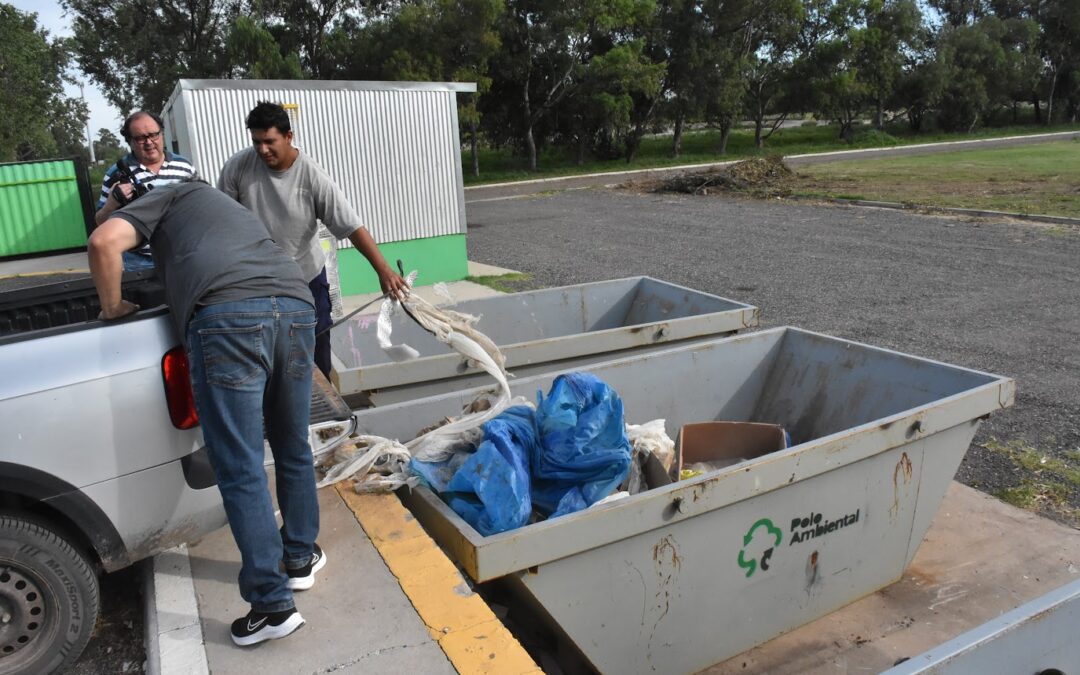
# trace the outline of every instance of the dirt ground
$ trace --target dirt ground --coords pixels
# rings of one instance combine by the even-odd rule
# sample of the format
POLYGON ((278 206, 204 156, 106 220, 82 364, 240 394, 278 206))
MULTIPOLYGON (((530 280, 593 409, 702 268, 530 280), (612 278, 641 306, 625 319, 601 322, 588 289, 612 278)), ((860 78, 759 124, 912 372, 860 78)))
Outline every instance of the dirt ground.
POLYGON ((101 607, 92 637, 86 649, 70 670, 70 675, 115 675, 146 672, 146 653, 144 643, 144 626, 141 566, 136 565, 102 577, 100 589, 101 607))

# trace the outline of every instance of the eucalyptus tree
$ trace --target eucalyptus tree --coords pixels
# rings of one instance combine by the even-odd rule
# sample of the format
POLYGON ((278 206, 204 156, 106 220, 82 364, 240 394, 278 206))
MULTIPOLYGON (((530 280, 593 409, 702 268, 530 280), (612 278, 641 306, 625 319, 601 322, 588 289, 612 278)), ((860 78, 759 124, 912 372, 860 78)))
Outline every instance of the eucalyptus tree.
POLYGON ((537 168, 537 129, 578 87, 593 57, 606 53, 608 49, 630 41, 634 24, 653 13, 655 7, 654 0, 507 0, 507 8, 498 25, 503 47, 492 60, 492 76, 501 86, 492 90, 514 95, 515 100, 506 101, 505 109, 516 118, 515 129, 523 143, 530 171, 537 168))
MULTIPOLYGON (((1080 79, 1080 11, 1075 0, 1041 0, 1037 6, 1038 10, 1034 17, 1039 26, 1039 49, 1045 68, 1045 89, 1047 104, 1046 124, 1050 124, 1052 120, 1056 93, 1061 89, 1075 102, 1080 79)), ((1075 105, 1069 116, 1075 117, 1075 105)))
POLYGON ((220 78, 229 76, 230 66, 226 42, 229 29, 242 11, 241 0, 60 0, 72 17, 73 49, 81 69, 99 85, 108 100, 125 115, 137 108, 160 110, 180 78, 220 78))
POLYGON ((805 11, 803 3, 799 0, 764 0, 764 6, 751 27, 754 33, 752 49, 746 60, 744 74, 746 83, 745 112, 754 125, 755 147, 762 148, 766 140, 779 128, 794 110, 795 97, 788 94, 792 91, 791 80, 796 61, 800 54, 797 46, 805 11))
POLYGON ((70 80, 67 70, 70 60, 68 41, 61 39, 51 39, 46 31, 38 26, 35 14, 24 12, 7 3, 0 3, 0 85, 4 98, 4 114, 0 116, 0 161, 10 161, 54 157, 58 155, 82 154, 82 131, 88 114, 85 104, 79 99, 65 96, 62 85, 70 80))
POLYGON ((369 6, 361 17, 345 15, 328 38, 326 48, 335 65, 326 75, 338 79, 364 79, 475 82, 478 94, 458 94, 459 123, 468 131, 472 153, 473 174, 479 173, 477 145, 481 115, 477 100, 490 90, 489 61, 502 45, 495 25, 505 9, 504 0, 418 0, 414 2, 369 6))
POLYGON ((880 130, 884 129, 884 112, 887 103, 893 95, 911 55, 919 51, 923 22, 922 14, 915 0, 868 0, 865 9, 865 26, 852 32, 857 54, 855 60, 858 76, 864 83, 874 106, 874 124, 880 130))

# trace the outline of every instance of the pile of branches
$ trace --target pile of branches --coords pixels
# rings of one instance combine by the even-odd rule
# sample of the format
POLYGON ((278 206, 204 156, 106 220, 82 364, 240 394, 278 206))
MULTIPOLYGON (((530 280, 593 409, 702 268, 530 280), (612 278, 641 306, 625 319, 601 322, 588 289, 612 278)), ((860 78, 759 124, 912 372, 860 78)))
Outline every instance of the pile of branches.
POLYGON ((785 196, 791 194, 791 183, 795 173, 785 164, 781 156, 771 156, 764 158, 755 158, 738 162, 728 166, 687 173, 658 181, 653 188, 653 192, 673 192, 698 195, 706 195, 712 192, 728 191, 742 193, 761 198, 785 196))

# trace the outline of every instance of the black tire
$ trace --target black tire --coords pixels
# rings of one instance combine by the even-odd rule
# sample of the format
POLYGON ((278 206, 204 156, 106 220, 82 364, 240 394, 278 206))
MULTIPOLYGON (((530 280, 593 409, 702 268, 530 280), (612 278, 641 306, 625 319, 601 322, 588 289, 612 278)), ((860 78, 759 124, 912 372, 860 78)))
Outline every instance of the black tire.
POLYGON ((44 675, 63 671, 81 654, 89 640, 98 615, 99 593, 97 578, 85 555, 42 522, 22 516, 6 514, 0 516, 0 675, 23 674, 44 675))

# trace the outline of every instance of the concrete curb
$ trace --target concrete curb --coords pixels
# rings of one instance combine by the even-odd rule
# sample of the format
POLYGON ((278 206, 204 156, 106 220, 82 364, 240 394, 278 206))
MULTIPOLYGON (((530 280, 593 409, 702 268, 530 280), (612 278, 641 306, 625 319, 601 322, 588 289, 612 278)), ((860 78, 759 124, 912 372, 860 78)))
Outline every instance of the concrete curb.
POLYGON ((458 673, 497 673, 511 675, 542 675, 541 669, 518 641, 501 622, 480 596, 473 591, 458 569, 403 505, 395 494, 357 494, 345 481, 334 486, 397 581, 419 617, 458 673))
POLYGON ((209 668, 188 554, 186 546, 182 545, 147 560, 143 567, 145 591, 145 643, 147 655, 147 674, 152 675, 209 675, 209 668))
POLYGON ((1080 219, 1048 215, 1016 213, 954 207, 943 207, 882 201, 835 198, 819 198, 804 196, 794 196, 789 198, 796 201, 825 202, 853 206, 927 212, 993 218, 1008 218, 1043 223, 1070 225, 1080 227, 1080 219))

